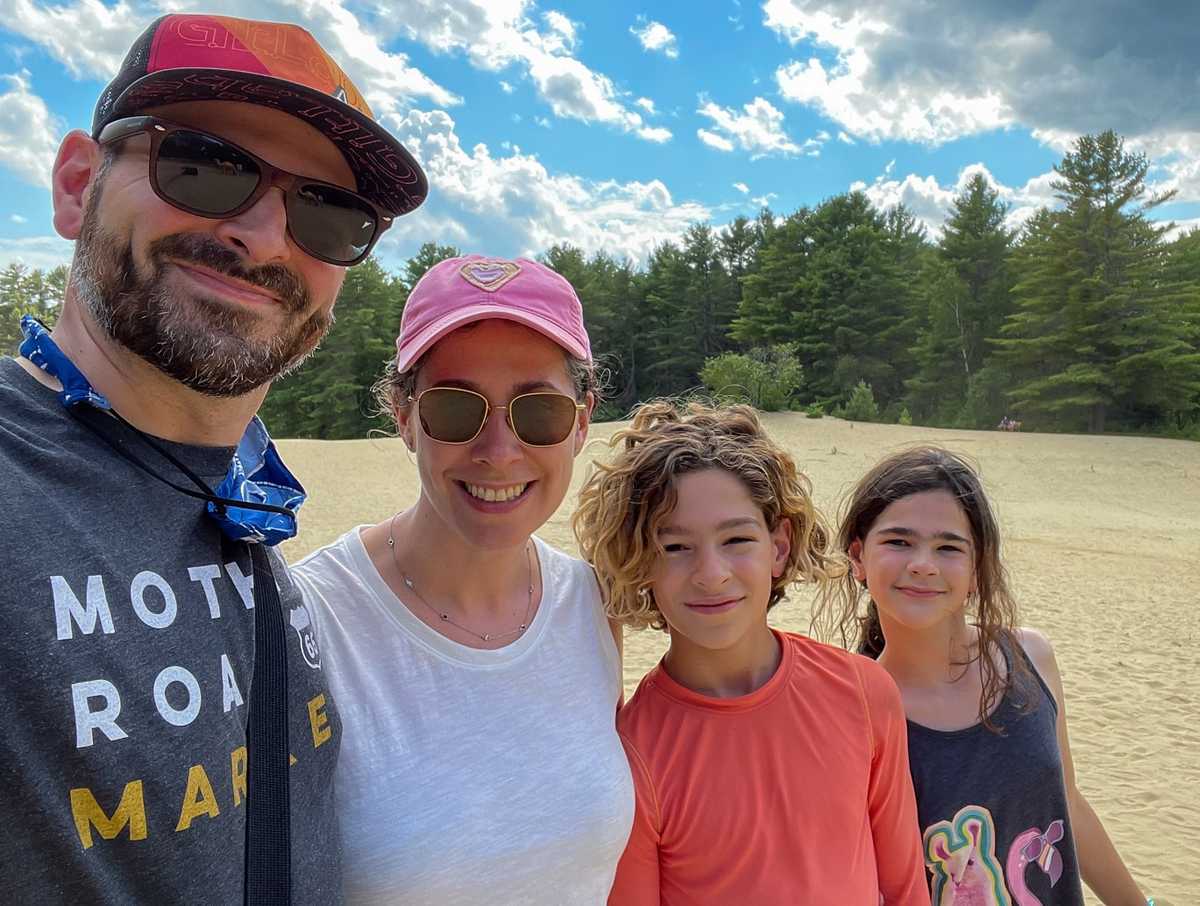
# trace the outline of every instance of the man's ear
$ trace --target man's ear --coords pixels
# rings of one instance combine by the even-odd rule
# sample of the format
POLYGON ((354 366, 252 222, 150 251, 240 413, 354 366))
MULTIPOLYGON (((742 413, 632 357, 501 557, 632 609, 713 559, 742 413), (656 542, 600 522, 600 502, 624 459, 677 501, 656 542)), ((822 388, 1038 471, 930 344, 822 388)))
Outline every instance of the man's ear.
POLYGON ((95 179, 103 159, 103 152, 99 145, 86 133, 81 130, 73 130, 62 140, 52 171, 52 190, 53 220, 56 231, 65 239, 74 240, 79 237, 89 197, 95 186, 95 179))
POLYGON ((863 544, 861 539, 855 539, 849 546, 847 552, 851 565, 852 573, 855 579, 861 582, 865 582, 866 578, 866 572, 862 557, 863 544))

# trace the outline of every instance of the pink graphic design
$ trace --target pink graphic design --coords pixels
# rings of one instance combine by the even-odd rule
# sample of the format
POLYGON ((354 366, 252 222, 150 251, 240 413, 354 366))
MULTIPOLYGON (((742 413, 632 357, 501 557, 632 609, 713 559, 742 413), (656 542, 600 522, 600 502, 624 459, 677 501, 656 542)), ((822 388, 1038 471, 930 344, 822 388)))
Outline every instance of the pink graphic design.
POLYGON ((478 288, 487 292, 494 292, 498 290, 520 273, 521 267, 514 262, 503 260, 479 260, 469 262, 461 266, 460 273, 465 280, 478 288))
POLYGON ((1041 900, 1030 891, 1025 880, 1025 869, 1032 864, 1037 865, 1049 878, 1052 887, 1056 885, 1063 872, 1062 857, 1054 845, 1064 838, 1064 822, 1060 819, 1051 823, 1043 834, 1036 827, 1025 831, 1015 838, 1010 848, 1006 862, 1006 871, 1009 885, 1015 898, 1015 906, 1042 906, 1041 900))
POLYGON ((969 805, 959 810, 952 821, 942 821, 929 827, 924 834, 925 852, 928 867, 932 873, 931 896, 933 906, 1013 906, 1005 887, 1003 873, 995 855, 995 837, 994 822, 988 810, 981 806, 969 805))

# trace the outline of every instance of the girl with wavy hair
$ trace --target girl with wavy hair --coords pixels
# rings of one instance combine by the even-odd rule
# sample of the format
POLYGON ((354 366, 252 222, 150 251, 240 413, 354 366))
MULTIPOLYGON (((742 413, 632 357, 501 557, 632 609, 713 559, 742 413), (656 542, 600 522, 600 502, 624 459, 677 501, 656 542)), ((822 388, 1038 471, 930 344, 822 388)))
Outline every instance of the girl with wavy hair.
POLYGON ((654 402, 638 409, 629 428, 614 435, 615 457, 599 464, 583 488, 573 524, 584 556, 597 570, 611 617, 629 627, 666 629, 671 647, 618 714, 618 725, 633 771, 637 805, 633 827, 609 901, 614 906, 827 903, 867 906, 926 903, 900 696, 884 670, 868 659, 769 627, 768 613, 794 582, 828 582, 845 571, 842 559, 830 551, 830 533, 811 500, 809 484, 789 455, 769 438, 753 409, 654 402))

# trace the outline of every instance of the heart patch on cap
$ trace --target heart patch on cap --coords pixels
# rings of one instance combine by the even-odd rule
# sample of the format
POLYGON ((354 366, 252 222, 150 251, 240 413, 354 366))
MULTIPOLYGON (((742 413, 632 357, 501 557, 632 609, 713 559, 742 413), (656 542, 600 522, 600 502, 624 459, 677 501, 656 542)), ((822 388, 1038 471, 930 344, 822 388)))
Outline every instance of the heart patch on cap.
POLYGON ((487 292, 496 292, 520 273, 521 266, 511 261, 503 260, 475 260, 462 265, 459 269, 459 273, 467 282, 480 289, 487 292))

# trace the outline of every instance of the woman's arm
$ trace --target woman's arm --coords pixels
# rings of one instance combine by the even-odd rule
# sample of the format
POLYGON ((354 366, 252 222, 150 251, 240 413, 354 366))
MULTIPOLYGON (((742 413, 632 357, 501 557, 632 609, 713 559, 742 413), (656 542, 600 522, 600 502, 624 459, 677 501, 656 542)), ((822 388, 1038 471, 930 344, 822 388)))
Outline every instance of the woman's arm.
POLYGON ((1058 710, 1056 730, 1061 756, 1070 818, 1082 877, 1088 886, 1106 906, 1145 906, 1146 900, 1124 863, 1094 810, 1077 786, 1068 737, 1065 702, 1061 678, 1051 643, 1044 634, 1032 629, 1024 628, 1017 633, 1023 648, 1054 696, 1058 710))

